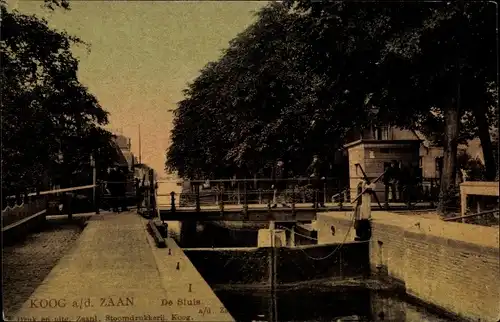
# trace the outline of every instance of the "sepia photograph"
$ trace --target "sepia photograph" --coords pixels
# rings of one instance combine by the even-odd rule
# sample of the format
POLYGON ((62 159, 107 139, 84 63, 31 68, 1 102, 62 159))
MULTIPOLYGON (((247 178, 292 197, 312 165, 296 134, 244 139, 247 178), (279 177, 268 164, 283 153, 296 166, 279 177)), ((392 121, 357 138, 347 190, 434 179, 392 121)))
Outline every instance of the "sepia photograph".
POLYGON ((286 0, 280 1, 0 0, 0 31, 2 316, 4 321, 89 322, 206 321, 218 322, 381 321, 406 322, 500 322, 500 269, 498 49, 498 3, 491 1, 374 1, 286 0))

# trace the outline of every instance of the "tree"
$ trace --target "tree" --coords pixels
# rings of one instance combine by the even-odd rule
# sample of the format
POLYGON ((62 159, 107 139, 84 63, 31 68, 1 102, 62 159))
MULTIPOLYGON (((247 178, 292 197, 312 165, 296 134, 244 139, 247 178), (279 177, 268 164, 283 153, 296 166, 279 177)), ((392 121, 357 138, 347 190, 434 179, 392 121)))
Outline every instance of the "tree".
POLYGON ((326 96, 318 98, 314 93, 319 86, 323 86, 324 72, 309 69, 302 59, 310 59, 303 55, 308 45, 306 30, 310 26, 295 23, 299 17, 280 4, 274 3, 258 12, 259 20, 234 39, 220 60, 207 66, 186 92, 186 99, 180 103, 175 119, 171 146, 167 154, 167 168, 179 170, 180 175, 193 176, 187 169, 200 169, 200 175, 223 174, 227 176, 236 172, 249 175, 261 172, 278 157, 287 158, 298 173, 304 170, 315 152, 330 156, 340 144, 344 128, 339 126, 339 115, 329 113, 326 107, 331 107, 326 96))
MULTIPOLYGON (((0 3, 2 17, 1 40, 1 51, 2 70, 0 77, 3 91, 2 96, 2 180, 4 189, 11 192, 41 186, 46 176, 54 177, 58 172, 65 179, 77 169, 82 169, 84 164, 88 164, 90 153, 95 153, 97 157, 107 155, 106 163, 114 158, 110 143, 111 134, 100 127, 108 122, 108 113, 102 109, 97 100, 77 79, 78 60, 72 56, 71 44, 85 44, 81 39, 49 28, 46 21, 36 17, 9 11, 4 3, 0 3), (64 156, 63 163, 57 158, 61 151, 64 156)), ((50 0, 45 3, 50 7, 59 6, 63 8, 69 8, 67 1, 50 0)))
MULTIPOLYGON (((493 115, 495 99, 490 85, 495 82, 496 60, 494 10, 489 10, 490 3, 469 3, 465 5, 443 2, 422 5, 418 3, 361 3, 343 2, 329 3, 300 0, 271 5, 260 11, 258 21, 233 40, 222 58, 201 74, 200 79, 213 79, 190 87, 189 95, 179 109, 189 108, 190 113, 180 112, 174 131, 181 131, 179 124, 184 123, 183 134, 197 131, 192 127, 203 120, 204 134, 190 141, 203 146, 190 156, 207 160, 204 166, 210 168, 209 162, 215 162, 215 168, 222 165, 216 158, 207 158, 207 149, 217 151, 224 161, 241 166, 254 163, 259 165, 287 153, 307 159, 310 154, 319 151, 329 155, 329 147, 319 143, 324 142, 335 148, 341 145, 349 129, 360 130, 373 123, 444 134, 435 137, 444 144, 445 154, 442 181, 441 210, 446 207, 446 200, 454 193, 458 140, 480 136, 484 149, 489 150, 483 128, 487 129, 493 115), (369 106, 378 106, 379 112, 375 117, 369 106), (479 116, 476 108, 479 104, 483 109, 479 116)), ((178 166, 169 161, 174 158, 175 145, 181 144, 182 138, 175 135, 166 165, 178 166)), ((177 155, 177 160, 187 160, 177 155)))
MULTIPOLYGON (((487 2, 467 3, 440 2, 422 5, 415 3, 336 3, 327 5, 295 0, 290 4, 318 21, 325 21, 318 24, 317 35, 329 35, 333 33, 343 33, 348 41, 340 46, 347 46, 343 58, 357 74, 346 83, 349 87, 355 85, 359 91, 352 94, 359 96, 371 95, 371 103, 379 107, 381 111, 378 117, 378 122, 434 132, 440 129, 445 152, 443 173, 441 185, 441 211, 445 208, 447 199, 454 193, 457 147, 460 135, 460 120, 470 129, 476 129, 472 136, 480 135, 489 170, 493 168, 488 134, 487 114, 492 103, 490 84, 495 82, 496 64, 495 31, 495 9, 487 2)), ((327 37, 323 37, 316 46, 326 48, 326 52, 335 52, 340 44, 328 45, 327 37)))

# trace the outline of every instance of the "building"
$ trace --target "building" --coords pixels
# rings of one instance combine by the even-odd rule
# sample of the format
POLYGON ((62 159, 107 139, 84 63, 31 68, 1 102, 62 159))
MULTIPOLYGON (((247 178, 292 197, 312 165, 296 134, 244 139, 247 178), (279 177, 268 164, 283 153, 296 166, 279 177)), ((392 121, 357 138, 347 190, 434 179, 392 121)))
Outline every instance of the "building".
POLYGON ((137 163, 137 159, 131 151, 131 142, 130 138, 128 138, 120 134, 114 134, 115 136, 113 140, 114 145, 118 152, 119 158, 119 166, 126 167, 131 172, 134 167, 133 165, 137 163))
MULTIPOLYGON (((357 185, 363 176, 360 166, 362 167, 369 179, 373 180, 383 173, 385 168, 394 160, 400 163, 412 163, 415 167, 417 162, 421 175, 424 180, 424 185, 431 189, 437 184, 441 176, 443 163, 443 148, 432 144, 423 134, 416 131, 387 126, 377 127, 373 126, 363 131, 354 131, 348 135, 347 143, 344 147, 348 150, 349 160, 349 171, 351 195, 352 197, 355 193, 357 185)), ((484 163, 481 145, 479 139, 470 140, 467 145, 459 145, 459 151, 467 152, 472 158, 476 158, 484 163)), ((376 189, 380 191, 380 198, 383 194, 382 190, 383 186, 379 184, 376 189)))

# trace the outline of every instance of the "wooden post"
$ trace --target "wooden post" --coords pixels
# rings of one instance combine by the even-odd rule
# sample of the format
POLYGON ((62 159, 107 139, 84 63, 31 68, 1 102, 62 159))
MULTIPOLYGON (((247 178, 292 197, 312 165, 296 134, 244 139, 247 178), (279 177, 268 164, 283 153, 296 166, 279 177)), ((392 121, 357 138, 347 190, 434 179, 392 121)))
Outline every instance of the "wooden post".
POLYGON ((292 226, 290 233, 290 241, 289 246, 291 247, 295 247, 295 222, 292 226))
POLYGON ((276 290, 277 270, 276 259, 275 236, 275 222, 270 220, 269 226, 271 241, 270 253, 269 264, 269 278, 271 294, 271 311, 270 313, 271 321, 277 321, 276 306, 276 290))
POLYGON ((73 211, 72 210, 72 199, 73 192, 72 194, 71 192, 66 194, 67 198, 68 212, 68 219, 71 220, 72 220, 73 211))
POLYGON ((101 185, 98 181, 97 183, 97 178, 96 181, 95 186, 96 184, 95 191, 95 205, 94 203, 95 208, 95 212, 96 214, 100 214, 100 209, 101 191, 101 185))
POLYGON ((171 207, 170 211, 173 212, 177 211, 176 210, 175 201, 175 192, 173 191, 172 190, 170 194, 171 198, 171 207))
POLYGON ((201 211, 200 196, 200 188, 199 184, 196 185, 195 196, 195 205, 196 209, 195 210, 196 212, 200 212, 201 211))
POLYGON ((150 212, 147 214, 150 216, 154 216, 156 209, 156 203, 155 196, 156 198, 155 191, 154 172, 153 168, 152 170, 151 168, 149 171, 149 178, 150 188, 149 186, 150 194, 149 198, 150 204, 150 212))
POLYGON ((150 188, 149 186, 144 189, 144 198, 146 206, 146 211, 148 217, 151 212, 150 188))
POLYGON ((223 187, 220 191, 221 196, 220 199, 220 210, 222 216, 224 212, 224 197, 223 192, 224 194, 224 190, 223 187))
POLYGON ((238 205, 241 204, 240 195, 240 183, 238 180, 237 185, 237 199, 238 205))
POLYGON ((244 183, 244 204, 243 208, 244 214, 245 219, 248 219, 248 207, 247 190, 247 181, 245 178, 244 183))
POLYGON ((325 181, 323 191, 323 204, 326 204, 327 200, 327 186, 325 181))
POLYGON ((462 216, 461 222, 464 223, 465 223, 465 218, 462 218, 465 216, 467 207, 467 191, 464 190, 466 189, 461 189, 460 193, 461 201, 461 218, 462 216))

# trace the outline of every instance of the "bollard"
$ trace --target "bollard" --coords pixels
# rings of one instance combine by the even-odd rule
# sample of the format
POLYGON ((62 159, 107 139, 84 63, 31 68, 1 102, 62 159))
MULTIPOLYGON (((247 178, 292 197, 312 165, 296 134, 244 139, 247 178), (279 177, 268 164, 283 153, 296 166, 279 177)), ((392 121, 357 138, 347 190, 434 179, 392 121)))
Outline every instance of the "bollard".
POLYGON ((373 192, 375 188, 375 184, 370 184, 363 181, 361 188, 363 192, 361 196, 358 200, 358 204, 360 207, 358 216, 355 221, 356 241, 365 241, 370 240, 371 236, 371 200, 373 192))
POLYGON ((169 247, 168 251, 168 255, 171 255, 171 249, 169 247))
POLYGON ((178 262, 177 261, 176 270, 180 270, 180 263, 178 262))
POLYGON ((177 211, 176 210, 175 201, 175 192, 173 191, 172 190, 170 194, 171 198, 171 207, 170 211, 173 212, 177 211))

